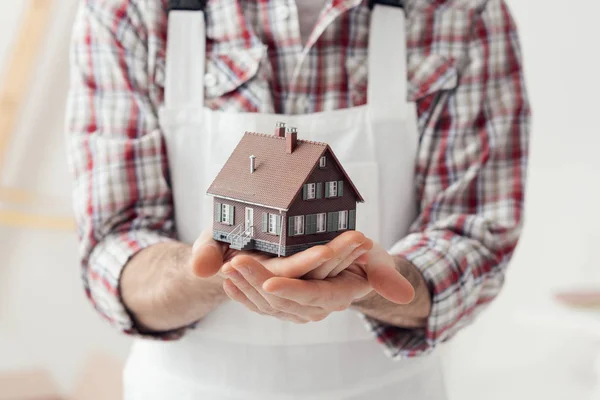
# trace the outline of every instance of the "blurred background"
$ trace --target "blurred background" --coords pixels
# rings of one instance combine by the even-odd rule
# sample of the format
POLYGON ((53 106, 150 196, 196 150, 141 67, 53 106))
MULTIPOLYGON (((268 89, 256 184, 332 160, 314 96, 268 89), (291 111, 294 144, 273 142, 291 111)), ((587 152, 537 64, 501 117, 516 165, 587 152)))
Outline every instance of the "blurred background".
MULTIPOLYGON (((447 383, 451 399, 599 399, 600 372, 595 365, 600 358, 600 307, 572 309, 556 304, 551 298, 557 290, 600 287, 600 130, 598 126, 600 79, 600 54, 598 50, 600 3, 590 1, 508 0, 520 29, 527 81, 534 112, 531 158, 527 188, 526 223, 523 236, 509 270, 505 290, 486 313, 444 348, 447 383)), ((117 399, 118 390, 99 389, 98 382, 109 382, 117 388, 120 367, 128 351, 129 339, 119 335, 96 315, 85 298, 80 281, 75 230, 70 215, 69 182, 63 136, 64 103, 68 84, 68 40, 77 0, 0 0, 0 92, 9 96, 0 98, 0 400, 7 381, 16 379, 14 373, 42 368, 60 392, 83 400, 86 392, 94 392, 98 399, 117 399), (28 11, 32 3, 38 11, 28 11)))

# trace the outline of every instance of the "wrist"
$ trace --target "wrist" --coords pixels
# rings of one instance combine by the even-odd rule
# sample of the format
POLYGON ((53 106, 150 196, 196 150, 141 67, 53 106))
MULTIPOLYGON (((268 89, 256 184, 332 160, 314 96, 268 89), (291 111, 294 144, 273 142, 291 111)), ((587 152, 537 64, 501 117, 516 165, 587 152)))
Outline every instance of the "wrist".
POLYGON ((217 276, 209 278, 200 278, 195 275, 191 264, 192 256, 191 246, 176 242, 156 244, 141 251, 131 259, 123 269, 120 282, 120 292, 123 303, 139 331, 146 332, 160 332, 169 331, 190 325, 203 317, 215 307, 226 299, 222 286, 223 279, 217 276))

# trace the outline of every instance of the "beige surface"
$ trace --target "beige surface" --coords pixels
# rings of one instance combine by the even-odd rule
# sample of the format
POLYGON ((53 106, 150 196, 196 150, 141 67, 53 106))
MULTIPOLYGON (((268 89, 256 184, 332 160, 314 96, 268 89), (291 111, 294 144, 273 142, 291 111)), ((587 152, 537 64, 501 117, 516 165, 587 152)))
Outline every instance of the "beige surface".
POLYGON ((34 69, 43 41, 51 12, 52 0, 31 0, 13 48, 13 53, 8 62, 6 70, 0 82, 0 172, 2 169, 4 157, 10 137, 16 125, 19 113, 27 97, 27 93, 33 78, 34 69))
POLYGON ((123 363, 116 359, 108 356, 100 354, 90 357, 76 384, 72 398, 75 400, 120 400, 122 397, 122 379, 123 363))
POLYGON ((61 398, 57 388, 52 378, 48 372, 41 370, 32 370, 28 371, 0 374, 0 400, 58 400, 61 398))

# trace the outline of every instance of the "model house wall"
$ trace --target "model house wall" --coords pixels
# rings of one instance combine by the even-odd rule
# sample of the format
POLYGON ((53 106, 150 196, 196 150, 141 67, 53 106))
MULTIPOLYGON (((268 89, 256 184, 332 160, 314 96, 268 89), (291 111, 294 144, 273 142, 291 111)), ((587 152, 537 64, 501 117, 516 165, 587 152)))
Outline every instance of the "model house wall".
MULTIPOLYGON (((326 165, 323 169, 317 166, 308 179, 306 183, 323 183, 323 197, 320 199, 304 200, 302 189, 297 195, 287 214, 288 218, 293 216, 304 215, 302 216, 345 210, 350 216, 350 211, 356 211, 357 196, 350 187, 349 183, 334 160, 329 151, 325 153, 326 161, 326 165), (325 183, 333 181, 343 181, 343 192, 342 196, 330 198, 325 198, 325 183)), ((307 236, 314 238, 314 242, 329 241, 339 235, 339 231, 295 236, 288 236, 287 241, 288 246, 298 245, 307 242, 307 236)))

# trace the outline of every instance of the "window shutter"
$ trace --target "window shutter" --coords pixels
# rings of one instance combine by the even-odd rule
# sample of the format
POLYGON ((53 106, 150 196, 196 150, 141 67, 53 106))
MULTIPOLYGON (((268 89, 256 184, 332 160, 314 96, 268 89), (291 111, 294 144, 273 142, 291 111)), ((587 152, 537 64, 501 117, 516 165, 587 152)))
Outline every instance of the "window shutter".
POLYGON ((215 203, 215 222, 222 222, 221 217, 222 219, 222 204, 220 203, 215 203))
POLYGON ((303 186, 303 200, 307 200, 308 194, 307 196, 308 190, 308 186, 309 185, 305 184, 303 186))
POLYGON ((329 198, 330 197, 329 193, 329 189, 330 187, 329 182, 326 182, 325 185, 325 198, 329 198))
POLYGON ((305 218, 305 234, 310 234, 314 233, 313 228, 313 215, 306 215, 305 218))
POLYGON ((334 212, 333 215, 333 220, 332 224, 334 232, 339 230, 339 212, 334 212))
POLYGON ((343 183, 344 183, 343 181, 339 181, 338 184, 338 197, 342 197, 343 195, 343 183))
POLYGON ((276 217, 276 232, 278 235, 281 234, 281 230, 282 216, 278 215, 276 217))
POLYGON ((321 199, 322 197, 323 188, 323 184, 324 183, 320 182, 316 184, 316 197, 317 199, 321 199))
POLYGON ((233 206, 228 206, 229 208, 229 216, 228 214, 229 219, 228 223, 231 225, 233 225, 235 221, 235 207, 233 206))
POLYGON ((267 232, 268 228, 268 215, 267 213, 263 213, 262 222, 262 232, 267 232))
POLYGON ((294 234, 294 217, 289 217, 288 220, 288 236, 293 236, 294 234))
POLYGON ((349 213, 348 229, 353 230, 355 229, 355 226, 356 210, 350 210, 349 213))
POLYGON ((312 215, 311 232, 312 234, 316 233, 317 229, 317 216, 318 215, 314 214, 312 215))
POLYGON ((333 232, 337 230, 337 226, 334 225, 334 215, 338 214, 336 213, 338 212, 329 212, 327 216, 327 231, 329 232, 333 232))

